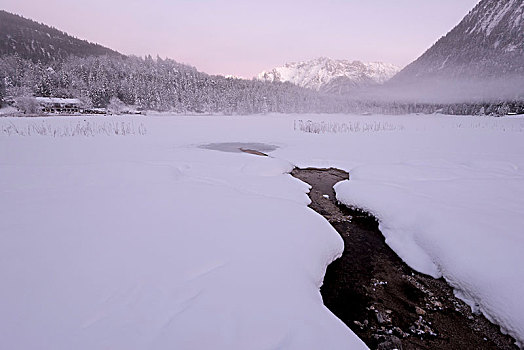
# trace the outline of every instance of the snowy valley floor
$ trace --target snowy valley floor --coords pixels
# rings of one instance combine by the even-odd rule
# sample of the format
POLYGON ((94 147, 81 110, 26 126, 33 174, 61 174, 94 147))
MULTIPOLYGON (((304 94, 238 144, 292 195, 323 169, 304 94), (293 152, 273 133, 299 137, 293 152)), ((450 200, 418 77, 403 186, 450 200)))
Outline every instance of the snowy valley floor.
POLYGON ((524 304, 520 298, 524 287, 524 216, 524 118, 485 118, 430 116, 376 116, 274 115, 242 117, 184 117, 0 118, 0 277, 4 283, 0 293, 0 348, 20 349, 167 348, 264 349, 269 348, 304 349, 362 349, 366 346, 324 306, 319 292, 326 266, 343 252, 343 240, 327 221, 308 207, 308 186, 287 174, 295 167, 336 167, 350 172, 351 180, 336 185, 337 199, 348 205, 362 208, 376 216, 389 246, 414 269, 434 277, 445 277, 459 295, 518 340, 524 343, 524 304), (200 146, 234 142, 258 143, 278 146, 267 158, 228 149, 214 150, 200 146))

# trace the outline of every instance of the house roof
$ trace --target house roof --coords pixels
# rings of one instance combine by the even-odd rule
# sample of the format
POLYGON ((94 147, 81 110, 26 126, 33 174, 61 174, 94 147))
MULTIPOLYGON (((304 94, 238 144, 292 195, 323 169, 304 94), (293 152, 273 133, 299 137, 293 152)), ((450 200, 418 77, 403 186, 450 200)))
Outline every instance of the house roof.
POLYGON ((39 103, 56 104, 79 104, 83 103, 78 99, 72 98, 62 98, 42 97, 36 97, 36 99, 39 103))

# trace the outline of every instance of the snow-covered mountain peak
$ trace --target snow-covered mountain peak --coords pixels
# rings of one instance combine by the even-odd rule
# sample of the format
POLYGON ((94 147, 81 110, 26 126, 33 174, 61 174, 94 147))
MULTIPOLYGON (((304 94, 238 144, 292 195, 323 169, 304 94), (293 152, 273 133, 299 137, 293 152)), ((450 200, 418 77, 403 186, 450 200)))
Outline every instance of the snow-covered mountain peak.
POLYGON ((324 57, 320 57, 313 60, 289 63, 271 70, 260 73, 256 78, 260 80, 274 82, 290 82, 299 86, 312 89, 317 91, 326 89, 336 81, 341 81, 354 87, 381 84, 388 80, 400 70, 397 66, 387 63, 377 62, 365 63, 360 61, 336 60, 324 57))

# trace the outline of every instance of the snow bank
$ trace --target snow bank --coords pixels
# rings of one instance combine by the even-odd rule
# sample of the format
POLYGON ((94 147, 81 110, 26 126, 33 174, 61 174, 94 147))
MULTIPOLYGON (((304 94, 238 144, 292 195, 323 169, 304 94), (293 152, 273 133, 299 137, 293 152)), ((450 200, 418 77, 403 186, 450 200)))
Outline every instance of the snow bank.
POLYGON ((524 205, 524 173, 521 141, 516 142, 513 149, 507 145, 515 141, 514 137, 504 140, 501 134, 493 133, 490 141, 461 159, 447 160, 454 158, 454 152, 443 144, 438 152, 440 157, 421 160, 410 158, 409 154, 417 153, 406 147, 403 162, 383 162, 358 166, 350 171, 350 180, 336 185, 337 199, 347 205, 361 208, 377 217, 388 245, 405 261, 416 270, 437 277, 443 276, 455 289, 458 295, 465 300, 475 309, 483 312, 489 319, 498 324, 524 345, 524 304, 521 299, 524 288, 524 220, 522 216, 524 205), (496 160, 499 146, 508 152, 496 160))
MULTIPOLYGON (((343 242, 334 229, 321 217, 306 207, 308 186, 285 174, 292 166, 286 161, 240 153, 227 153, 200 149, 190 144, 198 139, 199 121, 177 122, 148 121, 155 132, 153 136, 43 137, 0 136, 0 280, 0 349, 314 349, 366 349, 365 345, 323 305, 319 290, 327 265, 342 253, 343 242)), ((57 127, 69 124, 71 118, 48 120, 57 127)), ((205 139, 215 143, 217 136, 208 133, 205 139)), ((102 117, 94 123, 105 123, 102 117)))
POLYGON ((459 295, 518 340, 522 346, 524 342, 524 303, 521 296, 524 289, 524 219, 522 215, 524 204, 524 117, 505 118, 430 116, 326 116, 300 116, 301 120, 311 121, 311 125, 363 125, 367 123, 389 124, 396 126, 388 130, 347 132, 340 127, 320 129, 322 134, 311 133, 292 126, 296 131, 294 137, 289 135, 287 147, 276 150, 274 154, 285 158, 302 167, 337 167, 350 172, 351 180, 336 186, 337 197, 344 203, 364 209, 374 214, 380 221, 380 227, 390 246, 413 268, 434 276, 444 276, 453 286, 459 295))

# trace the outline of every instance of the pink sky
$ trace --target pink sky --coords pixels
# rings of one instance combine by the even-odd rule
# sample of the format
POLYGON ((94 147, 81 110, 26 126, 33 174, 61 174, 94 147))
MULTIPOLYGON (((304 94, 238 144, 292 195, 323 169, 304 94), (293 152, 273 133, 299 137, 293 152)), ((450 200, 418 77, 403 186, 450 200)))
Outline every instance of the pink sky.
POLYGON ((177 61, 190 64, 207 73, 251 77, 262 71, 287 62, 305 60, 323 56, 332 58, 369 61, 382 61, 404 66, 415 59, 460 21, 479 0, 325 0, 321 1, 273 0, 258 1, 240 0, 59 0, 0 0, 0 8, 55 27, 80 38, 99 43, 126 54, 144 55, 149 54, 172 58, 177 61))

